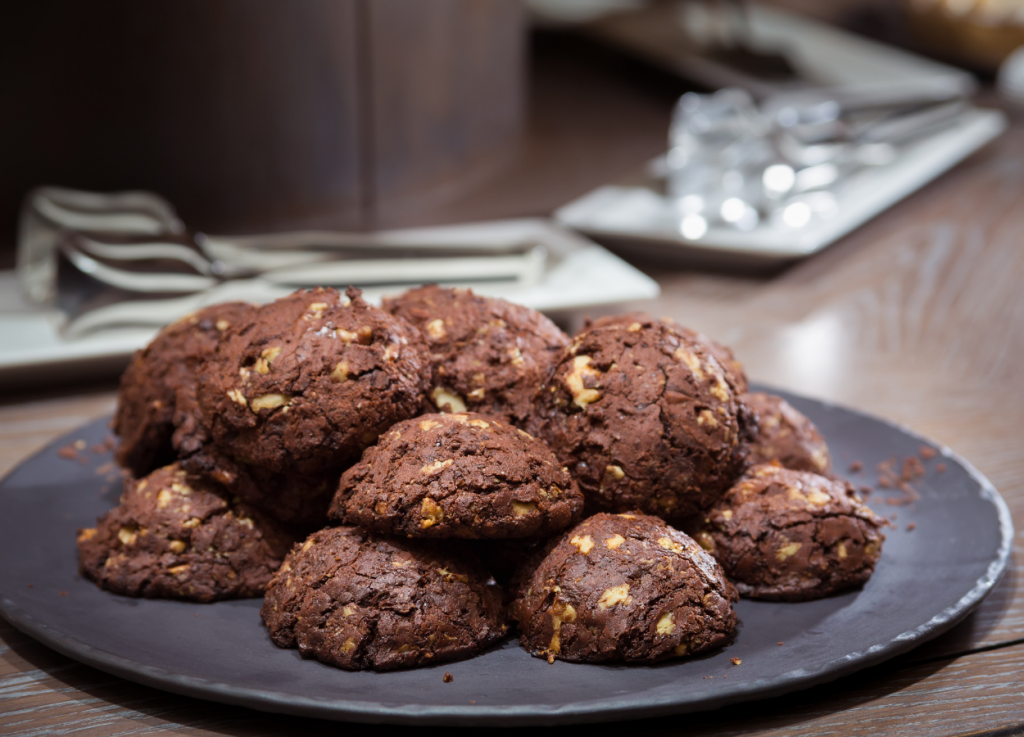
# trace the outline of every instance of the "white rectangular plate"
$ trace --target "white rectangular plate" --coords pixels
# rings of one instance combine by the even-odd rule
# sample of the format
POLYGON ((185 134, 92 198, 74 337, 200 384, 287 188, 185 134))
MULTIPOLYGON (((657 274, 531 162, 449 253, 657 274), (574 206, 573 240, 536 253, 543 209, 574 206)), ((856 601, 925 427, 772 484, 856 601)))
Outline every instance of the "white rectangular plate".
MULTIPOLYGON (((657 283, 613 254, 584 237, 543 219, 512 220, 412 229, 390 232, 409 244, 420 242, 503 246, 531 240, 548 249, 548 267, 538 283, 527 287, 501 282, 472 284, 475 293, 502 298, 551 314, 572 310, 656 297, 659 292, 657 283)), ((126 326, 98 331, 73 340, 65 339, 59 332, 59 312, 30 309, 20 298, 15 272, 0 272, 0 382, 33 383, 59 375, 65 380, 119 371, 133 351, 149 343, 156 331, 154 327, 126 326)), ((182 299, 179 317, 213 303, 237 299, 265 302, 293 291, 256 280, 226 283, 220 288, 182 299)), ((366 288, 363 296, 378 305, 383 295, 400 293, 406 286, 366 288)))
POLYGON ((891 164, 859 170, 831 190, 837 201, 836 212, 829 218, 815 221, 800 230, 765 222, 746 232, 730 228, 712 227, 698 240, 685 239, 678 230, 679 219, 672 203, 662 194, 663 182, 656 176, 659 160, 651 161, 645 180, 632 185, 608 185, 594 190, 560 208, 554 215, 558 221, 592 237, 642 241, 649 246, 662 246, 664 252, 704 251, 745 257, 764 262, 776 262, 806 257, 826 247, 937 177, 999 135, 1006 127, 1005 114, 995 110, 967 109, 951 125, 902 148, 891 164))

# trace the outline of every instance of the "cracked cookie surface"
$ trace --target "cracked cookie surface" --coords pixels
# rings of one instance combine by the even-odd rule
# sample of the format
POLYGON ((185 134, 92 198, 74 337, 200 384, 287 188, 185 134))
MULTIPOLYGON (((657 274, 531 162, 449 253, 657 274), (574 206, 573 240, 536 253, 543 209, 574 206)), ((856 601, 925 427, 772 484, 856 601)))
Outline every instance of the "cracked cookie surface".
POLYGON ((766 393, 756 392, 744 394, 743 401, 758 417, 757 434, 749 446, 748 463, 754 465, 777 460, 784 468, 815 473, 827 476, 831 474, 832 466, 830 454, 825 441, 815 425, 805 416, 780 397, 766 393))
POLYGON ((302 290, 260 308, 252 322, 238 330, 230 331, 200 373, 198 403, 213 443, 225 454, 242 463, 277 473, 295 473, 308 476, 345 468, 391 424, 419 413, 430 372, 423 340, 413 326, 366 303, 353 288, 344 297, 332 289, 302 290))
POLYGON ((142 476, 174 459, 175 449, 172 439, 177 427, 194 422, 196 375, 202 362, 214 352, 226 330, 249 321, 256 310, 255 306, 239 302, 232 302, 213 306, 188 316, 164 328, 147 347, 136 352, 122 376, 112 428, 121 440, 115 454, 116 461, 133 472, 134 476, 142 476))
POLYGON ((746 443, 752 431, 753 416, 740 401, 736 381, 703 344, 666 323, 640 316, 632 322, 611 321, 583 330, 563 352, 536 397, 536 419, 528 429, 546 441, 575 476, 591 510, 622 511, 634 509, 677 521, 705 508, 721 496, 745 466, 746 443))
POLYGON ((360 462, 345 472, 331 510, 331 517, 385 533, 415 537, 520 538, 552 534, 573 524, 583 511, 583 498, 574 480, 543 442, 504 422, 475 413, 428 414, 396 424, 381 437, 377 445, 368 449, 360 462))
POLYGON ((886 522, 864 505, 849 483, 806 472, 789 470, 775 464, 763 464, 750 468, 725 497, 703 516, 699 532, 694 535, 699 543, 713 554, 743 596, 771 600, 800 601, 819 598, 863 584, 870 578, 881 554, 884 537, 880 530, 886 522))
POLYGON ((519 623, 522 646, 535 656, 579 662, 651 662, 699 653, 728 643, 734 635, 737 619, 731 605, 737 596, 717 563, 694 540, 655 517, 636 513, 613 514, 601 513, 588 518, 548 544, 526 562, 514 580, 513 616, 519 623))
POLYGON ((478 296, 470 290, 450 289, 430 285, 410 290, 397 298, 384 300, 384 309, 409 321, 422 331, 428 344, 433 371, 433 383, 428 399, 435 410, 448 412, 475 411, 522 427, 532 411, 531 400, 552 361, 570 339, 549 319, 537 311, 499 299, 478 296))
POLYGON ((319 531, 294 548, 268 587, 261 614, 273 642, 280 647, 297 647, 301 654, 347 670, 389 670, 467 658, 504 637, 508 630, 502 606, 502 592, 485 571, 432 542, 385 538, 355 527, 337 527, 319 531))
MULTIPOLYGON (((699 332, 680 325, 670 318, 663 318, 661 321, 687 337, 700 343, 716 358, 725 371, 729 374, 733 384, 741 394, 748 390, 749 382, 743 365, 736 357, 731 348, 699 332)), ((585 324, 585 329, 615 324, 621 324, 627 327, 638 321, 651 321, 655 319, 646 313, 637 312, 606 316, 592 320, 588 320, 585 324)))
POLYGON ((264 588, 294 542, 294 537, 259 511, 232 500, 212 482, 190 475, 175 464, 159 469, 141 480, 127 480, 120 505, 99 519, 96 527, 78 530, 79 571, 105 589, 128 596, 181 599, 206 602, 224 599, 262 596, 264 588))

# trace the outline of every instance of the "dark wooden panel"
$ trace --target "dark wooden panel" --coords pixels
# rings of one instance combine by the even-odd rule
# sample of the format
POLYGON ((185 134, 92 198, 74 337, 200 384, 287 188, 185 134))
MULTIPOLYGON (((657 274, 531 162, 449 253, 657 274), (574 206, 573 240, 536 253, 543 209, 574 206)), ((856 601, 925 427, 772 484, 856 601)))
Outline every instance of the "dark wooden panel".
POLYGON ((362 224, 356 119, 355 0, 299 0, 283 4, 268 0, 155 0, 145 3, 111 0, 89 4, 46 0, 18 6, 0 28, 0 89, 5 111, 0 127, 0 160, 5 161, 0 181, 1 225, 5 240, 13 236, 13 212, 26 188, 41 183, 93 189, 143 188, 157 190, 176 204, 188 224, 204 229, 259 228, 330 211, 338 225, 352 227, 362 224))
POLYGON ((372 182, 376 220, 382 223, 417 215, 442 202, 452 200, 498 170, 515 151, 524 113, 525 54, 524 13, 519 0, 434 0, 428 3, 410 3, 405 0, 364 0, 367 21, 370 101, 369 126, 373 155, 372 182))

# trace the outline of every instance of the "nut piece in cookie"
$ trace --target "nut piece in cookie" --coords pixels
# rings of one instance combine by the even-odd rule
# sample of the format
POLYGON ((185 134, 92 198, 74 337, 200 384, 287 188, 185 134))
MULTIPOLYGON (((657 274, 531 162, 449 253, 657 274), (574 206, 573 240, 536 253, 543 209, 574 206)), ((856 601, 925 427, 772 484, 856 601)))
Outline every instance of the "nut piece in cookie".
POLYGON ((99 519, 96 527, 78 530, 79 571, 105 589, 128 596, 181 599, 204 602, 232 598, 259 597, 295 540, 277 523, 247 505, 231 501, 216 484, 186 473, 176 464, 159 469, 143 479, 127 481, 120 505, 99 519))
POLYGON ((728 643, 736 630, 737 618, 731 606, 737 595, 714 560, 694 540, 657 518, 637 513, 613 514, 601 513, 587 519, 552 542, 524 564, 514 583, 513 617, 519 622, 522 646, 535 656, 579 662, 651 662, 699 653, 728 643))
POLYGON ((164 328, 147 347, 136 352, 121 379, 116 412, 113 421, 113 430, 121 439, 115 457, 119 464, 128 468, 137 476, 142 476, 175 458, 172 438, 176 427, 193 421, 196 386, 196 372, 201 363, 214 352, 221 338, 230 327, 245 324, 257 309, 246 303, 234 302, 212 306, 184 318, 164 328))
POLYGON ((508 630, 502 607, 502 591, 485 572, 466 560, 458 559, 432 542, 385 538, 351 526, 322 529, 294 548, 267 589, 261 615, 274 643, 280 647, 298 647, 302 655, 348 670, 371 669, 381 671, 467 658, 505 636, 508 630))
POLYGON ((536 416, 530 430, 545 440, 575 476, 590 508, 620 511, 634 509, 678 521, 709 506, 731 485, 745 465, 746 442, 752 431, 753 417, 740 401, 736 381, 705 345, 666 323, 639 316, 633 322, 607 321, 582 331, 562 353, 536 397, 536 416))
POLYGON ((777 460, 784 468, 815 473, 827 476, 831 474, 832 466, 829 451, 824 439, 814 424, 780 397, 765 393, 746 393, 742 400, 758 417, 756 438, 748 446, 748 463, 755 465, 777 460))
POLYGON ((575 523, 583 512, 583 498, 575 481, 542 441, 502 421, 474 413, 424 415, 394 425, 363 456, 362 461, 345 472, 331 510, 331 517, 380 532, 413 537, 520 538, 553 534, 575 523))
POLYGON ((879 529, 887 523, 863 504, 849 483, 806 472, 789 470, 775 464, 762 464, 751 468, 702 518, 703 524, 695 537, 702 546, 713 554, 743 596, 771 600, 800 601, 819 598, 863 584, 869 579, 880 557, 884 536, 879 529))
POLYGON ((343 296, 333 289, 302 290, 260 308, 251 323, 236 332, 232 330, 200 372, 199 405, 214 445, 237 461, 276 473, 296 473, 306 476, 344 469, 389 426, 418 412, 431 374, 422 337, 411 325, 363 301, 358 290, 351 289, 343 296))
POLYGON ((470 290, 450 289, 430 285, 410 290, 397 298, 384 300, 384 309, 407 320, 422 330, 429 346, 434 377, 429 399, 437 411, 459 412, 469 410, 498 418, 521 427, 531 412, 531 399, 551 363, 568 341, 568 337, 545 316, 533 310, 498 299, 479 296, 470 290))

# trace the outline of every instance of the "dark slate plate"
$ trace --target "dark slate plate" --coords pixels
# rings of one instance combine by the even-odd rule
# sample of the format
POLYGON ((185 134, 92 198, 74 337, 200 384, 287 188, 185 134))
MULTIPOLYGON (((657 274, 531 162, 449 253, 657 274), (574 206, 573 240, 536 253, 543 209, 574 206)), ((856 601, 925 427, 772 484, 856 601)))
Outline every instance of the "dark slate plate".
MULTIPOLYGON (((986 478, 946 449, 926 463, 927 475, 914 483, 922 498, 911 506, 889 507, 882 502, 891 493, 875 493, 870 503, 882 514, 898 513, 898 526, 890 529, 878 570, 863 590, 815 602, 795 604, 741 601, 737 607, 742 626, 735 644, 709 656, 650 667, 581 665, 532 659, 511 640, 472 660, 388 674, 350 673, 299 658, 297 651, 275 649, 261 625, 257 600, 204 605, 124 598, 102 591, 76 574, 75 531, 115 504, 121 489, 96 471, 110 457, 85 451, 89 464, 58 457, 57 449, 78 438, 94 444, 107 435, 107 421, 97 421, 75 432, 23 463, 0 486, 0 612, 16 627, 66 655, 116 675, 173 692, 270 711, 333 719, 414 724, 485 725, 553 724, 644 717, 714 708, 730 703, 773 696, 823 683, 890 658, 942 633, 964 618, 991 589, 1005 568, 1013 533, 1007 506, 986 478), (442 683, 445 670, 454 674, 454 683, 442 683)), ((854 483, 873 483, 875 465, 889 457, 916 455, 926 441, 904 429, 852 411, 797 397, 787 397, 818 424, 831 446, 839 471, 860 460, 866 470, 850 476, 854 483)))

